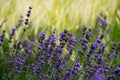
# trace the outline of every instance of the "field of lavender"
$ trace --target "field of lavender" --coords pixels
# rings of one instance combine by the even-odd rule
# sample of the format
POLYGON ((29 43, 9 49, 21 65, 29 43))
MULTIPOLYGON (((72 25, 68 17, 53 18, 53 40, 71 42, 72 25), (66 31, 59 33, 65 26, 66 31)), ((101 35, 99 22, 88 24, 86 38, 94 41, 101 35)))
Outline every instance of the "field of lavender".
POLYGON ((95 0, 71 0, 67 1, 63 0, 23 0, 0 0, 0 80, 120 80, 120 22, 120 0, 99 0, 101 1, 95 0))

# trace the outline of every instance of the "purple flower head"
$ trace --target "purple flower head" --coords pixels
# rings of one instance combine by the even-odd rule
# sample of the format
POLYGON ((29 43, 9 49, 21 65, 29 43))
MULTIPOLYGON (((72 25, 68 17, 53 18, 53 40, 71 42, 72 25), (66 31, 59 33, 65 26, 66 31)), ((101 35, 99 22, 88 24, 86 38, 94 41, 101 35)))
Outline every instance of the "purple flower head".
POLYGON ((68 63, 66 61, 64 64, 64 67, 67 67, 68 65, 68 63))
POLYGON ((2 43, 0 40, 0 45, 1 47, 2 43))
POLYGON ((82 46, 83 49, 86 50, 88 49, 88 43, 87 39, 84 38, 80 38, 80 42, 82 46))
POLYGON ((41 49, 42 48, 40 44, 38 47, 38 49, 41 49))
POLYGON ((63 32, 66 34, 68 31, 65 29, 63 32))
POLYGON ((39 80, 43 80, 43 75, 40 75, 39 78, 39 80))
POLYGON ((73 73, 75 73, 76 76, 78 72, 79 73, 81 70, 80 66, 80 62, 76 61, 74 64, 74 68, 73 73))
POLYGON ((110 74, 112 75, 107 76, 107 79, 105 80, 116 80, 114 75, 110 74))
POLYGON ((39 42, 41 40, 44 40, 46 35, 45 31, 44 33, 43 31, 39 38, 39 42))
POLYGON ((84 44, 83 46, 82 44, 82 48, 85 50, 89 49, 88 48, 88 44, 84 44))
POLYGON ((120 76, 120 66, 117 66, 114 71, 116 72, 114 73, 120 76))
POLYGON ((31 66, 32 67, 31 71, 32 69, 32 74, 35 73, 35 64, 33 62, 31 66))
POLYGON ((23 16, 20 16, 19 22, 17 26, 15 27, 17 28, 21 26, 23 22, 23 16))
POLYGON ((30 49, 34 44, 34 42, 32 41, 29 46, 30 49))
POLYGON ((68 53, 68 55, 67 53, 65 57, 68 59, 70 58, 71 54, 68 53))
POLYGON ((104 71, 107 73, 108 72, 110 67, 109 67, 107 63, 104 67, 104 71))
MULTIPOLYGON (((48 44, 49 46, 51 41, 48 39, 44 41, 44 44, 47 48, 48 44)), ((42 46, 42 45, 41 44, 41 46, 42 46)))
POLYGON ((62 70, 63 67, 62 64, 58 64, 57 67, 58 72, 59 71, 62 70))
POLYGON ((50 69, 48 71, 49 73, 53 73, 51 72, 54 70, 50 69))
POLYGON ((11 36, 13 36, 15 34, 16 28, 12 28, 11 36))
POLYGON ((96 43, 100 44, 101 43, 101 39, 97 39, 96 42, 96 43))
POLYGON ((87 33, 86 32, 85 37, 87 40, 90 40, 90 37, 91 35, 87 33))
POLYGON ((68 34, 71 38, 72 37, 72 33, 70 32, 68 32, 68 34))
POLYGON ((16 63, 20 64, 21 66, 25 61, 25 59, 18 57, 16 57, 16 63))
POLYGON ((74 65, 74 67, 80 67, 80 63, 79 62, 75 62, 74 65))
POLYGON ((103 39, 104 35, 102 33, 100 36, 100 39, 103 39))
POLYGON ((87 40, 84 38, 80 38, 80 42, 83 43, 87 43, 87 40))
POLYGON ((28 42, 28 40, 23 40, 22 43, 22 45, 26 45, 28 42))
POLYGON ((98 60, 103 60, 103 55, 102 54, 98 54, 98 57, 97 55, 98 60))
POLYGON ((111 58, 109 59, 114 58, 116 57, 116 54, 114 53, 110 53, 109 55, 108 53, 108 58, 111 58))
POLYGON ((12 28, 12 32, 14 32, 16 29, 17 28, 12 28))
POLYGON ((40 65, 42 65, 46 62, 43 60, 42 60, 40 61, 40 65))
POLYGON ((23 19, 23 16, 21 14, 20 19, 23 19))
POLYGON ((58 80, 56 76, 52 79, 54 80, 58 80))
POLYGON ((106 49, 106 45, 104 43, 102 46, 102 51, 105 51, 106 49))
POLYGON ((16 66, 15 68, 16 70, 15 71, 16 73, 20 73, 20 69, 21 67, 20 66, 16 66))
POLYGON ((26 50, 28 52, 30 52, 31 48, 34 46, 34 42, 32 41, 29 45, 26 50))
POLYGON ((39 66, 36 71, 38 73, 42 71, 42 66, 39 66))
POLYGON ((101 22, 103 27, 106 26, 107 26, 107 21, 104 19, 103 18, 101 22))
POLYGON ((53 36, 50 37, 51 43, 54 43, 56 40, 57 39, 53 36))
POLYGON ((61 34, 60 32, 60 37, 64 37, 65 35, 66 34, 62 32, 61 34))
POLYGON ((73 44, 74 43, 77 43, 77 40, 76 39, 72 39, 73 44))
POLYGON ((69 79, 72 75, 72 70, 68 69, 65 74, 65 80, 69 79))
POLYGON ((104 75, 104 69, 102 68, 98 68, 95 74, 94 75, 94 79, 92 80, 104 80, 105 76, 104 75))
POLYGON ((94 42, 94 44, 93 42, 91 48, 93 51, 96 50, 98 47, 98 43, 94 42))
POLYGON ((3 39, 2 35, 1 37, 0 35, 0 41, 4 40, 3 39))
POLYGON ((42 36, 45 36, 47 34, 44 32, 42 32, 42 36))
POLYGON ((59 41, 62 42, 64 40, 61 38, 59 38, 59 41))

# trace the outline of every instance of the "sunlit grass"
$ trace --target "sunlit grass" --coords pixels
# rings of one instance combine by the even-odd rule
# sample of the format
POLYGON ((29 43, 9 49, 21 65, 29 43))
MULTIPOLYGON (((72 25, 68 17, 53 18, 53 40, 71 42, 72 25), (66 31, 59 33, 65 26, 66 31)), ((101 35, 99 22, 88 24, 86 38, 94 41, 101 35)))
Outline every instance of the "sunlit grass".
POLYGON ((24 18, 29 5, 33 7, 31 19, 36 30, 40 27, 50 26, 54 28, 59 28, 58 32, 59 31, 64 30, 62 29, 66 28, 70 30, 75 29, 79 27, 79 25, 86 24, 90 25, 93 27, 95 22, 96 16, 98 16, 101 12, 108 16, 108 21, 111 21, 112 19, 112 17, 116 11, 118 4, 118 0, 99 0, 101 1, 95 0, 71 0, 67 1, 63 0, 0 0, 0 22, 4 20, 5 19, 7 19, 7 21, 3 28, 10 30, 9 28, 14 27, 16 23, 19 18, 20 15, 24 15, 24 18))

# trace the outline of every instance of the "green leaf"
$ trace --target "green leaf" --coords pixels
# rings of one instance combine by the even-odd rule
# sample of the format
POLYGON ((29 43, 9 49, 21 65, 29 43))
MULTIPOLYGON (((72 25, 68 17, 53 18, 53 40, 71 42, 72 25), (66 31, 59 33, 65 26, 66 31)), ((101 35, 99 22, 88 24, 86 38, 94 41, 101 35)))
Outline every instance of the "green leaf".
POLYGON ((9 53, 10 48, 9 45, 9 41, 6 37, 3 41, 3 46, 2 44, 3 49, 3 53, 7 53, 5 52, 9 53))

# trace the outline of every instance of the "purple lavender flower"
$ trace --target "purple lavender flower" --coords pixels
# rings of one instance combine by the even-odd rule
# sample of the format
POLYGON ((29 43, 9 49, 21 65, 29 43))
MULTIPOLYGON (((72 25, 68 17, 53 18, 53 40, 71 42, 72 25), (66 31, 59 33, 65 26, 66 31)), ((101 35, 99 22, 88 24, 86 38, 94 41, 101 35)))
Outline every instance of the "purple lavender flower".
POLYGON ((98 54, 97 57, 99 61, 103 60, 103 55, 102 54, 98 54))
POLYGON ((68 34, 71 38, 72 37, 72 33, 70 32, 68 32, 68 34))
POLYGON ((54 80, 58 80, 56 76, 52 79, 54 80))
POLYGON ((78 72, 76 74, 81 71, 80 64, 79 62, 75 62, 74 65, 74 70, 72 70, 78 72))
POLYGON ((0 35, 0 41, 4 40, 3 39, 2 35, 1 37, 0 35))
POLYGON ((48 71, 49 73, 53 73, 51 72, 54 70, 50 69, 48 71))
POLYGON ((39 45, 38 48, 39 49, 43 48, 39 45))
POLYGON ((103 39, 104 35, 102 33, 100 36, 100 39, 103 39))
POLYGON ((106 80, 116 80, 116 79, 114 75, 110 74, 111 75, 107 76, 106 80))
POLYGON ((21 65, 26 61, 22 58, 18 57, 17 56, 16 61, 17 63, 21 65))
POLYGON ((102 27, 107 26, 107 23, 105 19, 102 19, 101 24, 102 22, 102 27))
POLYGON ((43 75, 40 75, 39 78, 39 80, 43 80, 43 75))
POLYGON ((93 42, 91 48, 93 51, 96 50, 98 47, 98 43, 94 42, 94 44, 93 42))
POLYGON ((69 79, 72 75, 72 70, 68 69, 65 74, 65 76, 64 80, 69 80, 69 79))
POLYGON ((38 73, 40 73, 41 72, 43 67, 40 65, 39 66, 36 71, 38 73))
POLYGON ((46 33, 44 32, 43 31, 39 38, 39 42, 41 42, 45 39, 46 33))
POLYGON ((11 36, 13 36, 15 34, 16 28, 12 28, 11 36))
POLYGON ((32 63, 32 69, 31 67, 32 73, 33 75, 35 72, 35 65, 36 64, 32 63))
POLYGON ((88 48, 88 43, 87 39, 83 38, 80 38, 80 42, 82 46, 83 50, 87 50, 88 48))
POLYGON ((101 43, 101 39, 97 39, 96 41, 99 45, 101 43))
POLYGON ((16 69, 15 73, 16 71, 16 73, 20 73, 20 66, 17 66, 16 69))
POLYGON ((2 43, 5 36, 6 31, 4 29, 1 37, 1 38, 2 43))
POLYGON ((85 37, 89 42, 91 35, 92 34, 86 33, 85 33, 85 37))
POLYGON ((110 58, 115 58, 116 56, 116 54, 114 53, 109 53, 108 56, 108 58, 112 59, 110 58))
POLYGON ((2 43, 0 40, 0 45, 1 47, 2 43))
POLYGON ((12 32, 15 32, 16 28, 12 28, 12 32))
POLYGON ((110 67, 109 68, 108 63, 106 63, 104 67, 105 74, 106 73, 108 72, 110 67))
POLYGON ((21 15, 18 23, 16 27, 17 28, 18 28, 22 25, 23 21, 23 15, 22 17, 21 15))
POLYGON ((28 43, 28 40, 23 40, 22 43, 23 47, 24 46, 28 43))
POLYGON ((120 76, 120 66, 117 66, 114 71, 116 72, 114 73, 120 76))
POLYGON ((102 48, 103 53, 106 49, 106 45, 103 44, 102 47, 102 48))
POLYGON ((30 52, 30 51, 34 44, 33 40, 27 48, 26 51, 29 52, 30 52))
POLYGON ((102 68, 98 68, 94 76, 94 79, 92 80, 104 80, 105 76, 104 75, 104 70, 102 68))

